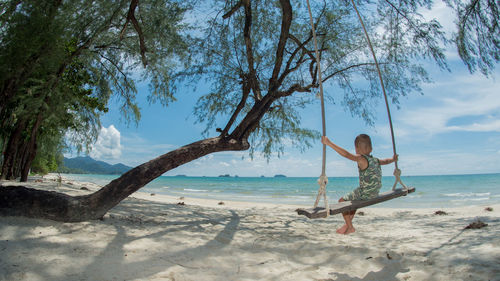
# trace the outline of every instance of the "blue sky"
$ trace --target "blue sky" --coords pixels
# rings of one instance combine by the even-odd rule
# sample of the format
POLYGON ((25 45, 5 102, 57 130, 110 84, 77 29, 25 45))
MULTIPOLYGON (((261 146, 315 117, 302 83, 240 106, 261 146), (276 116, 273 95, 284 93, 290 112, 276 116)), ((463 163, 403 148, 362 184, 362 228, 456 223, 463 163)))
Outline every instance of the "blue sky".
MULTIPOLYGON (((404 175, 468 174, 481 173, 500 173, 500 72, 497 68, 489 79, 480 74, 470 74, 452 49, 447 54, 452 73, 444 72, 431 65, 427 69, 435 83, 423 85, 424 95, 414 94, 400 100, 400 110, 392 106, 391 110, 396 138, 397 151, 400 156, 399 165, 404 175)), ((142 117, 137 127, 133 124, 127 125, 121 117, 116 106, 110 105, 110 112, 102 118, 103 129, 90 155, 96 159, 112 163, 121 163, 131 166, 135 166, 167 152, 202 138, 203 124, 195 124, 192 111, 198 95, 209 90, 199 86, 196 92, 188 91, 182 92, 177 96, 178 100, 166 108, 158 104, 150 105, 146 99, 148 93, 147 84, 139 86, 138 102, 141 108, 142 117)), ((286 148, 285 153, 281 158, 274 157, 268 161, 256 153, 252 161, 246 152, 225 152, 212 154, 170 171, 165 175, 214 176, 225 174, 244 176, 272 176, 276 174, 284 174, 288 176, 318 176, 321 172, 321 158, 322 146, 318 139, 313 147, 303 153, 290 146, 286 148)), ((340 105, 326 104, 327 134, 334 142, 354 152, 353 139, 360 133, 368 133, 372 138, 374 149, 373 154, 381 158, 390 157, 392 153, 392 143, 382 95, 376 109, 376 124, 371 127, 344 110, 340 105)), ((327 152, 327 176, 357 176, 357 169, 354 163, 337 155, 332 149, 327 152)), ((320 101, 303 111, 303 126, 321 131, 320 101)), ((447 12, 439 7, 427 16, 444 18, 447 12)), ((394 165, 384 167, 384 175, 391 175, 394 165)), ((445 28, 452 29, 452 20, 444 23, 445 28)))
MULTIPOLYGON (((415 94, 402 99, 399 111, 393 105, 391 109, 396 138, 397 151, 400 156, 399 166, 405 175, 500 173, 500 84, 497 80, 499 70, 489 80, 480 74, 470 74, 460 62, 455 61, 451 63, 453 72, 449 73, 430 68, 434 83, 424 85, 424 95, 415 94)), ((202 138, 203 124, 195 124, 192 111, 197 95, 207 89, 198 88, 196 92, 186 91, 178 96, 178 101, 165 108, 158 104, 151 105, 146 101, 147 85, 140 85, 138 99, 143 115, 137 127, 133 124, 127 125, 121 117, 116 106, 111 105, 109 113, 102 119, 103 127, 101 134, 91 153, 93 158, 111 163, 123 163, 130 166, 135 166, 169 151, 202 138)), ((170 171, 165 175, 216 176, 223 174, 246 176, 272 176, 276 174, 284 174, 288 176, 318 176, 321 172, 321 156, 322 146, 318 140, 313 147, 302 153, 289 145, 281 158, 273 157, 269 162, 257 153, 252 161, 246 152, 225 152, 212 154, 170 171)), ((354 151, 353 140, 358 133, 367 133, 373 137, 374 155, 381 157, 391 157, 392 149, 387 114, 381 97, 377 107, 377 119, 373 127, 365 125, 364 121, 352 116, 339 105, 326 104, 327 136, 350 151, 354 151)), ((355 176, 357 172, 355 165, 329 149, 327 153, 327 176, 355 176)), ((303 111, 303 126, 321 131, 320 101, 303 111)), ((384 174, 392 175, 393 165, 384 168, 384 174)))

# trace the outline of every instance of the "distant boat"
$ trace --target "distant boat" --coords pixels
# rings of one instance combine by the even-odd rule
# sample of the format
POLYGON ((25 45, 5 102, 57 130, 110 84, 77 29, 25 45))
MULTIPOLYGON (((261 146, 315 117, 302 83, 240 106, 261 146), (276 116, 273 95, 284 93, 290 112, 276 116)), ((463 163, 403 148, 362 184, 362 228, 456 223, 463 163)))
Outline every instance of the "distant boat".
POLYGON ((224 174, 226 175, 219 175, 219 177, 230 177, 230 175, 228 174, 224 174))
POLYGON ((277 178, 286 178, 286 175, 278 174, 273 177, 277 178))

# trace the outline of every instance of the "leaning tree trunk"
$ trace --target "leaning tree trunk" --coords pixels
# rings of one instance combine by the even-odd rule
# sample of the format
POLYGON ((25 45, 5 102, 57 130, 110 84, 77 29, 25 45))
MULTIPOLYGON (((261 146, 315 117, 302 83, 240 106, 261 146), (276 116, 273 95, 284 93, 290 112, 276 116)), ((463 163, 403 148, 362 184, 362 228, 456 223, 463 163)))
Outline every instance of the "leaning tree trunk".
POLYGON ((20 162, 21 168, 20 182, 26 182, 28 179, 29 172, 33 161, 36 156, 37 148, 37 138, 42 121, 43 115, 41 111, 38 115, 36 120, 33 126, 31 131, 30 140, 27 146, 26 154, 23 158, 21 164, 20 162))
POLYGON ((19 148, 17 149, 18 151, 12 165, 12 174, 10 178, 8 179, 12 180, 16 180, 20 177, 22 168, 22 164, 26 156, 28 145, 28 144, 24 138, 20 144, 19 142, 19 148))
POLYGON ((22 133, 26 127, 26 123, 24 119, 21 120, 16 123, 16 128, 10 136, 5 150, 4 159, 2 166, 1 173, 1 179, 6 179, 10 180, 15 178, 13 171, 15 167, 15 161, 17 160, 17 156, 19 152, 19 148, 21 145, 21 141, 22 133))
POLYGON ((237 150, 245 150, 250 147, 246 140, 238 140, 218 137, 203 140, 184 146, 134 168, 94 193, 82 196, 72 196, 51 191, 43 191, 20 186, 0 186, 0 215, 22 216, 51 219, 56 221, 75 222, 102 218, 108 211, 124 199, 151 181, 164 173, 181 165, 215 152, 237 150))
POLYGON ((31 140, 29 145, 28 143, 28 146, 26 154, 23 158, 20 167, 21 167, 20 174, 20 182, 27 182, 28 180, 29 173, 31 169, 31 165, 33 161, 36 156, 38 146, 36 142, 32 143, 31 144, 31 140))

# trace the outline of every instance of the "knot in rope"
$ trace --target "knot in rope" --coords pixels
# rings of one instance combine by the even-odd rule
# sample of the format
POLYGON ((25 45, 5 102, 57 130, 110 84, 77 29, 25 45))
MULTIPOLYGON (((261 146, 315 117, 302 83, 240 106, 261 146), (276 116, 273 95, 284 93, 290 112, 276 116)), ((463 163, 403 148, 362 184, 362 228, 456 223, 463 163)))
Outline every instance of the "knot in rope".
POLYGON ((396 167, 393 174, 395 177, 395 182, 393 186, 392 190, 395 190, 397 184, 400 183, 403 188, 404 191, 407 191, 408 189, 408 188, 402 181, 400 177, 401 175, 401 171, 400 169, 396 167))
POLYGON ((401 170, 399 168, 395 168, 394 172, 393 173, 394 176, 398 178, 400 178, 401 174, 401 170))
POLYGON ((328 177, 324 174, 320 176, 317 181, 320 186, 320 187, 325 188, 328 183, 328 177))

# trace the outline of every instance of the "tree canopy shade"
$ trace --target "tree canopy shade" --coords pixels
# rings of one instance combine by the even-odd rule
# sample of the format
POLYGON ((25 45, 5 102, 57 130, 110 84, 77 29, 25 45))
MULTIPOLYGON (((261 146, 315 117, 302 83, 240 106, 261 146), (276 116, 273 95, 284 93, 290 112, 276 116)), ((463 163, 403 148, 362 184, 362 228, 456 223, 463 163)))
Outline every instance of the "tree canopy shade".
POLYGON ((140 1, 135 0, 117 1, 81 1, 75 0, 29 1, 0 1, 1 40, 0 48, 0 104, 2 151, 4 155, 1 174, 3 179, 20 178, 26 180, 28 172, 37 150, 37 144, 45 134, 65 137, 79 149, 87 149, 95 140, 100 127, 100 115, 107 111, 106 105, 111 95, 115 95, 122 100, 121 110, 128 121, 140 119, 140 113, 135 101, 136 91, 134 73, 142 73, 140 79, 151 81, 151 97, 166 104, 173 99, 170 81, 173 65, 185 60, 185 42, 180 34, 184 28, 181 22, 187 6, 179 1, 140 1))
MULTIPOLYGON (((68 60, 62 60, 65 69, 78 58, 93 79, 90 88, 98 99, 116 90, 123 98, 127 112, 138 114, 134 105, 135 88, 127 70, 141 66, 145 69, 143 78, 151 81, 151 100, 161 99, 165 105, 172 100, 176 85, 207 79, 212 89, 201 97, 195 108, 196 120, 207 124, 206 139, 183 146, 136 167, 93 194, 77 197, 26 189, 21 187, 2 187, 0 194, 0 208, 4 214, 33 216, 65 221, 77 221, 100 218, 111 208, 158 176, 174 168, 208 154, 220 151, 239 150, 261 151, 268 157, 275 151, 280 153, 284 150, 283 141, 287 140, 304 149, 318 133, 301 126, 298 109, 314 101, 318 84, 312 39, 305 2, 284 0, 195 1, 184 22, 194 27, 190 36, 182 36, 179 24, 184 10, 174 2, 129 0, 116 3, 84 1, 74 1, 73 16, 82 22, 69 33, 79 38, 68 60), (87 11, 100 14, 102 9, 102 16, 89 21, 87 11), (142 13, 150 12, 151 18, 142 13)), ((430 80, 422 64, 422 60, 433 60, 443 69, 447 68, 442 45, 449 41, 437 20, 427 21, 417 12, 421 7, 431 7, 432 1, 357 1, 365 19, 381 66, 386 88, 394 104, 398 104, 398 98, 413 92, 421 92, 420 85, 430 80)), ((312 1, 315 25, 319 41, 324 83, 338 86, 339 92, 328 92, 327 98, 343 105, 356 115, 372 123, 372 101, 381 97, 375 68, 354 11, 347 1, 312 1)), ((481 65, 488 71, 499 59, 498 36, 483 37, 484 32, 473 28, 490 27, 489 33, 498 34, 498 3, 487 2, 486 8, 470 9, 461 18, 468 24, 459 24, 458 34, 463 31, 468 40, 454 40, 458 44, 463 43, 469 55, 461 57, 472 66, 481 65), (474 16, 487 19, 487 24, 473 20, 474 16), (478 40, 490 40, 487 44, 478 40)), ((60 81, 63 73, 55 71, 41 81, 60 81)), ((465 2, 447 2, 461 14, 465 2)), ((49 87, 44 93, 64 94, 49 87)), ((8 19, 10 28, 10 13, 4 12, 1 17, 8 19)), ((12 11, 7 4, 3 11, 12 11)), ((9 32, 8 28, 2 27, 2 32, 9 32)), ((22 89, 20 84, 16 88, 16 93, 22 89)), ((8 84, 2 81, 2 89, 8 84)))

